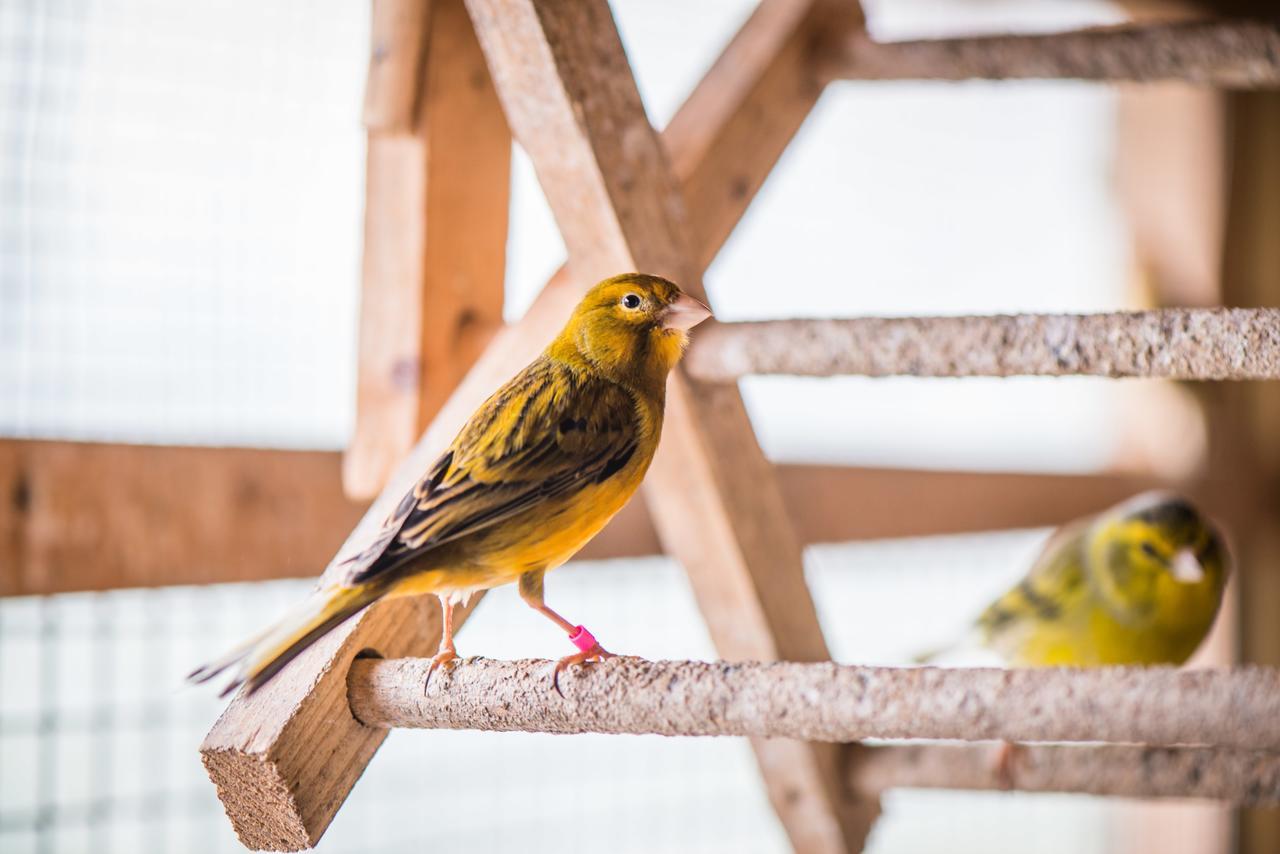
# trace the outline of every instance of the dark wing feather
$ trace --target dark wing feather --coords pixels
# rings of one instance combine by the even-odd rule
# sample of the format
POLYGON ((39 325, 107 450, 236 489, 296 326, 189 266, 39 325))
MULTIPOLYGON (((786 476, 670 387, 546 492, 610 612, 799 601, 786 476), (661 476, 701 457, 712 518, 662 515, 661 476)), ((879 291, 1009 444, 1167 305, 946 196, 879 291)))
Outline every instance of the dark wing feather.
POLYGON ((562 497, 590 483, 600 483, 620 470, 637 450, 640 429, 634 397, 619 385, 573 372, 567 366, 542 357, 509 382, 476 411, 449 448, 401 502, 372 546, 351 560, 347 584, 363 583, 413 560, 432 549, 497 524, 552 498, 562 497))
POLYGON ((1087 526, 1076 524, 1065 526, 1048 539, 1027 575, 1015 586, 990 605, 978 619, 977 624, 986 637, 991 638, 1016 625, 1032 621, 1054 621, 1062 618, 1077 607, 1080 599, 1089 593, 1081 551, 1087 526))

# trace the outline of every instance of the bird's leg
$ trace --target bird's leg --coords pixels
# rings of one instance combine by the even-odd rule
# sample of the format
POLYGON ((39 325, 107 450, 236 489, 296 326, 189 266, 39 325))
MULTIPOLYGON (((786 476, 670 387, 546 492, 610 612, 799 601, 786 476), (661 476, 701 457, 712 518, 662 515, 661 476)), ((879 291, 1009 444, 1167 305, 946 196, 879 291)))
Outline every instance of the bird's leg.
POLYGON ((545 616, 567 633, 571 642, 578 648, 580 652, 560 658, 554 667, 552 675, 552 687, 563 696, 558 684, 558 676, 568 666, 594 660, 602 660, 616 656, 604 649, 584 626, 573 624, 545 604, 543 594, 543 581, 545 569, 520 575, 518 586, 520 596, 528 605, 545 616))
POLYGON ((438 652, 431 660, 424 685, 424 692, 429 684, 432 675, 442 665, 452 663, 458 658, 453 639, 453 617, 454 603, 447 594, 437 594, 442 610, 442 634, 438 652))
POLYGON ((997 781, 1001 789, 1005 791, 1013 790, 1015 786, 1015 768, 1020 746, 1013 742, 1005 740, 1001 742, 995 757, 993 770, 997 781))

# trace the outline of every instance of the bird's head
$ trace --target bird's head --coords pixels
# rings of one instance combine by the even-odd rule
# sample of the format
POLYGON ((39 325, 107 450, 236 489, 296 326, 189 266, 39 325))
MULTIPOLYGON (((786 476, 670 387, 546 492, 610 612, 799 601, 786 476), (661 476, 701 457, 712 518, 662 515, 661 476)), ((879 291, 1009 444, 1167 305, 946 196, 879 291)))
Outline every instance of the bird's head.
POLYGON ((1114 605, 1140 613, 1170 612, 1193 607, 1196 601, 1212 601, 1215 612, 1229 571, 1229 555, 1221 535, 1207 518, 1185 498, 1164 491, 1140 494, 1098 517, 1091 538, 1091 558, 1099 571, 1096 577, 1103 594, 1114 605))
POLYGON ((687 341, 689 329, 711 316, 710 310, 700 302, 686 294, 674 283, 661 277, 636 273, 627 273, 607 279, 594 286, 579 303, 565 328, 552 348, 553 352, 571 347, 580 358, 612 380, 649 391, 660 390, 665 384, 666 375, 679 360, 687 341))

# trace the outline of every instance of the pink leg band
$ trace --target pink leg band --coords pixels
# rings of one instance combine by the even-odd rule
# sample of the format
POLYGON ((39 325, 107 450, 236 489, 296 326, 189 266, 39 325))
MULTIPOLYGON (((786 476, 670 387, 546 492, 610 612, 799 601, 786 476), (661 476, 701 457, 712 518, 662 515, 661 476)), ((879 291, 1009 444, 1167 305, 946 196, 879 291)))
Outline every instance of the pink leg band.
POLYGON ((597 646, 597 640, 584 626, 579 625, 572 634, 569 635, 569 640, 582 652, 589 652, 597 646))

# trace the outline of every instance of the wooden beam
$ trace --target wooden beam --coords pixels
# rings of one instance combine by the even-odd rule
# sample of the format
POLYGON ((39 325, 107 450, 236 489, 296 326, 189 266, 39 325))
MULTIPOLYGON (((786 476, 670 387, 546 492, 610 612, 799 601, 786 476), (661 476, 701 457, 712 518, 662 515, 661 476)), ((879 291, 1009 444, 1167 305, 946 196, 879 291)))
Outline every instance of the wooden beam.
MULTIPOLYGON (((998 754, 1004 745, 961 745, 917 744, 880 746, 869 750, 867 758, 851 770, 850 783, 857 791, 878 792, 893 788, 934 788, 1036 792, 1068 792, 1127 798, 1190 798, 1219 800, 1242 805, 1280 806, 1280 755, 1273 752, 1189 747, 1156 747, 1144 745, 1020 745, 1012 775, 1002 773, 998 754)), ((1200 833, 1188 838, 1188 843, 1214 844, 1200 833)), ((1188 851, 1206 852, 1189 846, 1188 851)))
POLYGON ((822 73, 831 79, 866 80, 946 80, 1073 79, 1115 82, 1177 81, 1228 88, 1273 88, 1280 85, 1280 25, 1273 21, 1219 20, 1130 25, 1042 35, 986 36, 898 42, 876 42, 864 33, 854 33, 823 64, 822 73))
MULTIPOLYGON (((1280 459, 1276 438, 1280 433, 1280 389, 1269 383, 1219 389, 1211 411, 1210 445, 1215 469, 1243 489, 1251 487, 1271 500, 1254 505, 1232 519, 1238 555, 1241 596, 1241 649, 1243 661, 1267 664, 1280 664, 1280 629, 1274 616, 1280 604, 1280 459)), ((1223 256, 1223 297, 1243 305, 1280 305, 1280 143, 1280 93, 1236 93, 1230 98, 1231 134, 1231 178, 1223 256)), ((1280 816, 1275 811, 1249 810, 1242 812, 1238 839, 1241 852, 1252 854, 1280 850, 1280 816)))
POLYGON ((751 198, 758 192, 777 161, 811 111, 824 88, 815 72, 814 53, 847 29, 855 0, 826 0, 822 2, 767 0, 760 3, 739 35, 727 47, 661 135, 674 173, 680 180, 692 250, 701 270, 707 269, 732 232, 751 198))
POLYGON ((337 453, 214 448, 179 448, 0 439, 0 595, 39 595, 77 590, 101 590, 121 587, 242 581, 313 574, 341 542, 342 534, 359 519, 362 507, 345 499, 340 490, 340 461, 337 453))
MULTIPOLYGON (((1137 305, 1151 307, 1210 307, 1222 304, 1220 285, 1221 245, 1226 194, 1225 113, 1226 92, 1212 88, 1165 82, 1161 84, 1122 84, 1116 88, 1116 120, 1113 183, 1131 235, 1129 298, 1137 305)), ((1214 391, 1212 386, 1141 382, 1117 401, 1114 463, 1133 469, 1156 468, 1172 476, 1186 477, 1204 469, 1209 420, 1202 404, 1214 391)), ((1117 813, 1112 837, 1119 847, 1159 850, 1164 854, 1227 854, 1234 849, 1231 810, 1227 805, 1149 802, 1129 805, 1117 813)), ((1238 582, 1229 585, 1212 632, 1196 653, 1197 666, 1229 667, 1236 659, 1238 582)), ((1168 15, 1168 10, 1131 9, 1132 0, 1121 4, 1128 15, 1168 15)), ((1234 526, 1229 515, 1216 517, 1233 532, 1234 526)), ((1251 779, 1246 771, 1237 779, 1251 779)))
MULTIPOLYGON (((220 583, 310 576, 336 550, 338 537, 357 522, 363 506, 346 499, 340 484, 341 455, 334 452, 143 446, 0 439, 0 564, 0 595, 34 595, 140 586, 220 583)), ((1056 525, 1165 483, 1155 478, 1123 475, 1066 475, 930 471, 784 464, 775 467, 789 517, 804 544, 1056 525)), ((584 559, 652 556, 662 551, 645 503, 633 502, 579 555, 584 559)), ((1190 491, 1211 506, 1221 506, 1223 491, 1203 485, 1190 491)))
MULTIPOLYGON (((317 841, 386 733, 361 726, 351 718, 345 695, 345 672, 358 650, 371 649, 386 655, 398 655, 386 645, 431 650, 439 635, 438 608, 421 614, 394 602, 375 606, 337 629, 325 642, 287 668, 289 678, 271 682, 250 700, 235 699, 202 744, 202 755, 235 828, 246 844, 282 849, 307 847, 317 841), (323 737, 327 762, 323 777, 301 773, 310 743, 323 737), (244 792, 276 792, 273 798, 245 797, 244 792)), ((582 290, 563 271, 550 281, 523 319, 512 328, 499 333, 405 460, 330 565, 329 573, 343 557, 363 547, 402 495, 446 445, 466 417, 499 384, 525 364, 558 329, 582 290)), ((702 169, 718 169, 727 176, 739 173, 718 163, 718 158, 740 159, 763 168, 769 166, 752 153, 755 147, 776 151, 784 144, 769 134, 785 132, 788 126, 734 122, 734 133, 712 127, 704 136, 715 141, 707 150, 706 160, 690 165, 694 174, 679 174, 683 185, 695 181, 702 169)), ((736 220, 750 201, 751 194, 706 192, 706 199, 720 198, 731 210, 724 220, 736 220)), ((734 40, 753 37, 762 22, 757 12, 734 40)), ((760 72, 759 65, 738 68, 748 78, 760 72)), ((758 111, 758 106, 748 97, 740 109, 758 111)), ((803 29, 793 33, 808 42, 813 30, 803 29)), ((761 89, 745 82, 739 90, 756 93, 761 89)), ((747 187, 760 185, 752 175, 747 187)), ((703 208, 701 215, 722 214, 703 208)), ((708 122, 725 118, 713 113, 708 122)), ((793 0, 767 0, 770 5, 793 0)))
MULTIPOLYGON (((356 426, 343 466, 343 482, 350 496, 368 500, 382 487, 395 464, 402 459, 502 323, 510 175, 510 137, 485 64, 461 0, 431 0, 429 17, 421 14, 426 0, 384 6, 375 2, 375 31, 382 15, 393 15, 402 28, 394 33, 400 41, 409 40, 408 26, 424 29, 425 55, 415 80, 422 92, 413 124, 370 125, 367 158, 365 232, 356 426)), ((380 39, 376 31, 368 100, 389 89, 400 92, 377 72, 380 39)))
POLYGON ((416 125, 429 20, 429 0, 372 0, 371 42, 363 111, 363 123, 368 130, 383 132, 410 132, 416 125))
MULTIPOLYGON (((697 260, 689 248, 679 187, 646 116, 606 3, 559 4, 540 0, 467 0, 514 134, 529 154, 568 248, 571 269, 581 281, 590 282, 627 269, 668 275, 697 296, 703 296, 697 260)), ((646 493, 663 545, 685 565, 717 648, 727 658, 822 660, 829 656, 804 578, 800 546, 789 523, 770 466, 759 449, 736 386, 698 387, 679 372, 670 381, 662 447, 649 475, 646 493)), ((841 852, 861 849, 876 806, 849 800, 841 776, 842 748, 773 740, 753 741, 772 803, 797 850, 804 852, 841 852)))
MULTIPOLYGON (((0 439, 0 595, 37 595, 139 586, 219 583, 309 576, 333 554, 341 533, 356 524, 363 507, 346 499, 340 485, 341 454, 329 452, 119 445, 0 439)), ((1165 485, 1156 478, 1121 475, 1066 475, 929 471, 783 464, 775 467, 789 517, 804 544, 1055 525, 1096 511, 1140 491, 1165 485)), ((584 559, 652 556, 662 551, 646 504, 634 501, 579 555, 584 559)), ((1190 491, 1210 507, 1222 507, 1224 491, 1206 483, 1190 491)))

